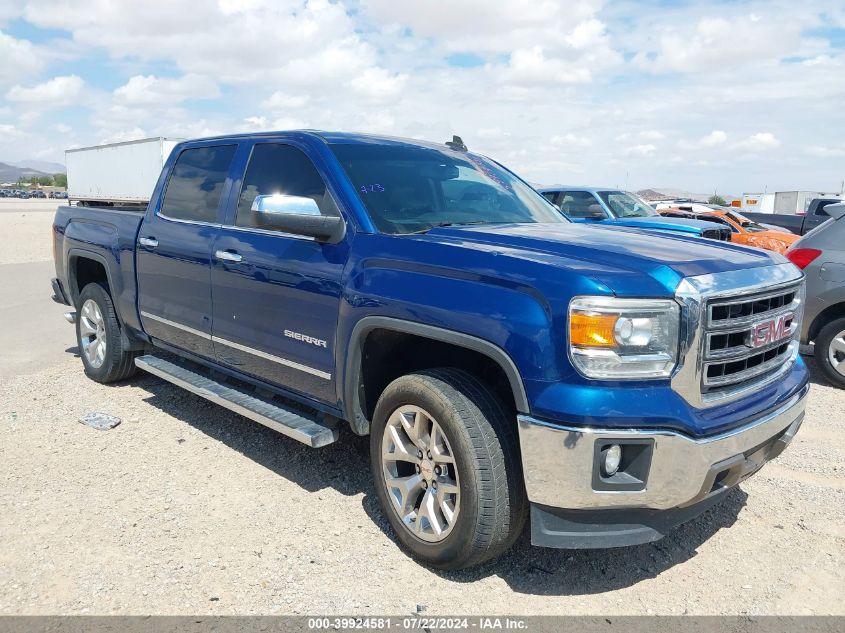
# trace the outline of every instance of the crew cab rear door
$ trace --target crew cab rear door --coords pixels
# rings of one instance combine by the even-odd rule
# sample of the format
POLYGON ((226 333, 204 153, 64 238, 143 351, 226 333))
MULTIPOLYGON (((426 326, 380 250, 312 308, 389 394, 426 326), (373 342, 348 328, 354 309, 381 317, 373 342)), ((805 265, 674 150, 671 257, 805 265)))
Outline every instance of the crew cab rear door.
POLYGON ((213 340, 219 363, 271 383, 335 405, 335 339, 341 292, 341 280, 349 249, 346 237, 337 244, 320 243, 311 238, 265 228, 255 210, 256 196, 286 195, 313 199, 321 215, 341 215, 335 200, 322 175, 302 147, 283 141, 263 141, 242 147, 236 160, 243 177, 231 193, 228 211, 212 251, 213 340))
POLYGON ((139 310, 144 332, 163 342, 210 359, 214 358, 211 330, 212 311, 210 270, 212 245, 217 235, 231 184, 229 171, 237 148, 236 144, 216 144, 203 141, 182 149, 168 175, 163 194, 154 199, 139 229, 136 256, 139 310))

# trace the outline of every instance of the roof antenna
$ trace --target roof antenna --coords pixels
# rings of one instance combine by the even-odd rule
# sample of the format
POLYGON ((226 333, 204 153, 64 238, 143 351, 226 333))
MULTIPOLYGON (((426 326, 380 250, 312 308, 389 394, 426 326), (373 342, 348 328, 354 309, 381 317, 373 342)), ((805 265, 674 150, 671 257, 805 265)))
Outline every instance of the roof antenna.
POLYGON ((449 147, 455 150, 460 151, 468 151, 467 147, 464 143, 460 136, 454 135, 452 141, 447 141, 445 144, 449 147))

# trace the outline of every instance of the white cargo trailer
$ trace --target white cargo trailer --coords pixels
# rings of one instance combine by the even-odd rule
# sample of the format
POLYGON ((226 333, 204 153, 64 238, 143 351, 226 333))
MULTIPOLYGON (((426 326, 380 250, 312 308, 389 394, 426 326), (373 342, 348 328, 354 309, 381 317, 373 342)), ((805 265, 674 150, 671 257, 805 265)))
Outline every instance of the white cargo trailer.
POLYGON ((79 201, 130 203, 147 203, 150 199, 163 166, 175 145, 184 140, 159 137, 69 150, 65 152, 68 183, 68 199, 79 201))
POLYGON ((771 193, 744 193, 742 196, 741 209, 745 211, 764 213, 774 213, 774 208, 775 194, 771 193))

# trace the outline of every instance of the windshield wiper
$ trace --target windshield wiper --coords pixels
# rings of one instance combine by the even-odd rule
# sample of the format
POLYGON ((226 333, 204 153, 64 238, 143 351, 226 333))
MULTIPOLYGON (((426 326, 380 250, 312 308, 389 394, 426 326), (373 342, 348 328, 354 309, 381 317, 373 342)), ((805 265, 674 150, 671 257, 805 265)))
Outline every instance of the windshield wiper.
POLYGON ((410 234, 423 234, 435 228, 462 226, 485 224, 488 222, 481 220, 473 220, 475 221, 457 222, 442 222, 434 224, 424 229, 410 232, 410 234))

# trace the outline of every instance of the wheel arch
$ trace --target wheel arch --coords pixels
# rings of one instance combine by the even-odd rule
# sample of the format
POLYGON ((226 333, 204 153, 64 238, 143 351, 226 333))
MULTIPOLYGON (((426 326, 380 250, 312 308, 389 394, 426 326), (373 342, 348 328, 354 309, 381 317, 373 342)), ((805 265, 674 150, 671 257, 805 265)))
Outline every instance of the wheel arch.
MULTIPOLYGON (((77 248, 68 251, 67 260, 68 264, 67 269, 68 284, 72 302, 75 304, 84 286, 91 282, 88 278, 80 275, 79 266, 81 262, 88 261, 93 263, 102 268, 103 272, 103 276, 97 276, 94 281, 104 278, 107 285, 107 289, 113 300, 115 289, 108 263, 105 257, 97 253, 77 248)), ((120 321, 120 316, 118 312, 118 318, 120 321)), ((117 309, 115 305, 116 313, 117 309)))
POLYGON ((369 433, 370 419, 365 408, 364 393, 364 350, 370 334, 378 330, 416 337, 480 355, 496 366, 506 378, 515 409, 519 413, 529 413, 528 399, 521 376, 514 362, 505 350, 486 340, 467 334, 437 327, 389 317, 372 316, 361 319, 353 328, 347 348, 347 356, 344 372, 343 391, 345 416, 354 432, 360 435, 369 433))
POLYGON ((87 284, 105 281, 106 291, 110 296, 121 333, 122 344, 126 350, 143 350, 146 343, 127 327, 118 301, 121 288, 115 285, 115 281, 107 258, 98 253, 78 248, 68 250, 66 272, 71 303, 75 307, 82 291, 87 284), (103 272, 94 276, 80 276, 79 264, 88 261, 103 272))
POLYGON ((841 301, 826 308, 816 315, 809 327, 807 331, 807 342, 813 342, 817 338, 820 331, 830 322, 839 318, 845 318, 845 301, 841 301))

